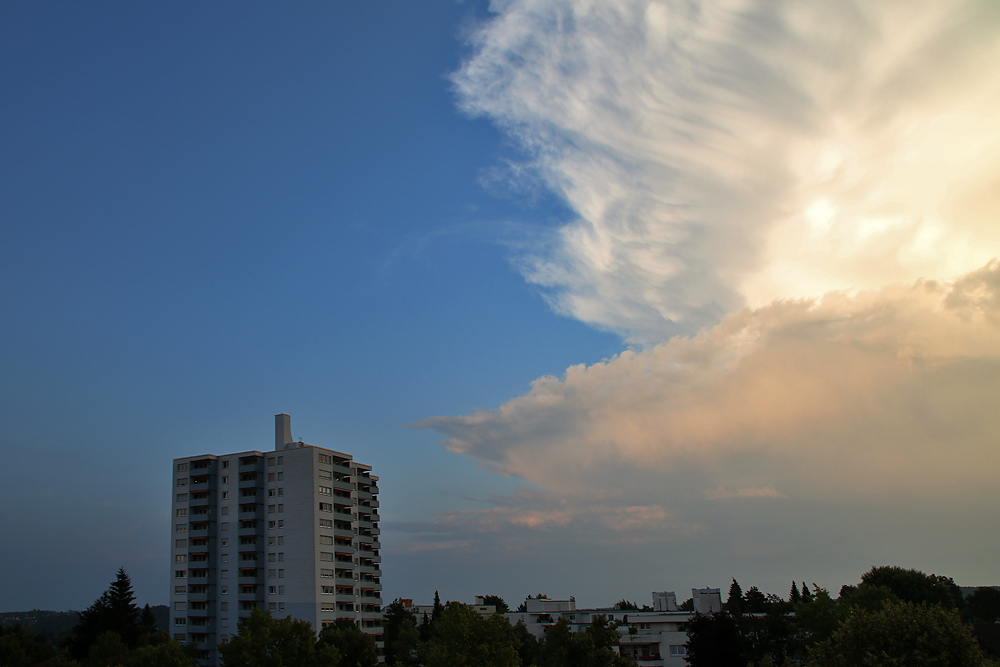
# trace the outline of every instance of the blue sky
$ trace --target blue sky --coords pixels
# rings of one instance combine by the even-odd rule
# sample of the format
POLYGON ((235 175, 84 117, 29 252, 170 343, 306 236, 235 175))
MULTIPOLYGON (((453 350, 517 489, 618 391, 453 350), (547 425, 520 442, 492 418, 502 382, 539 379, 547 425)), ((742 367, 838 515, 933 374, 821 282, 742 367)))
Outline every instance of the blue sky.
POLYGON ((874 564, 893 563, 953 576, 963 585, 997 584, 995 536, 981 534, 995 506, 997 321, 1000 190, 1000 86, 989 77, 999 16, 988 2, 846 3, 502 2, 319 3, 25 4, 0 7, 0 199, 4 241, 0 245, 0 404, 6 428, 0 436, 3 570, 2 610, 84 608, 126 566, 142 602, 166 602, 171 458, 270 447, 273 414, 288 412, 296 438, 352 453, 382 477, 384 597, 461 599, 494 592, 514 603, 537 591, 596 605, 664 590, 740 582, 783 594, 793 578, 839 589, 874 564))

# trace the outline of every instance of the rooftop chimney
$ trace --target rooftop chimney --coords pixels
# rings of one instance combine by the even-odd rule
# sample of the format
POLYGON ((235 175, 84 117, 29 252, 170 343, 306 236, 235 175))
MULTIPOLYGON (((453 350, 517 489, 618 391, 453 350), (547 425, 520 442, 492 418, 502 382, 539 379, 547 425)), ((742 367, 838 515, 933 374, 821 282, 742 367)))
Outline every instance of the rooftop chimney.
POLYGON ((292 438, 290 424, 290 415, 282 413, 275 415, 275 450, 284 449, 287 444, 294 442, 292 438))

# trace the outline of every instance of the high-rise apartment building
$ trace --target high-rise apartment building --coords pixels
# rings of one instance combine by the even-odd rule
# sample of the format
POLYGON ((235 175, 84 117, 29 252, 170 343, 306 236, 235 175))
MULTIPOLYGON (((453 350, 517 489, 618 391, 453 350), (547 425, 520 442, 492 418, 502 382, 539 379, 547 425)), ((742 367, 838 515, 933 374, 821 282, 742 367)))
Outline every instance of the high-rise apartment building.
POLYGON ((381 635, 379 529, 377 477, 371 474, 371 467, 353 461, 350 455, 292 440, 289 415, 278 414, 275 423, 275 449, 271 453, 253 450, 224 455, 198 455, 173 460, 170 622, 171 636, 196 647, 201 665, 218 665, 217 644, 236 634, 239 620, 248 617, 255 606, 279 617, 290 616, 310 622, 316 631, 339 618, 351 619, 379 641, 381 635))

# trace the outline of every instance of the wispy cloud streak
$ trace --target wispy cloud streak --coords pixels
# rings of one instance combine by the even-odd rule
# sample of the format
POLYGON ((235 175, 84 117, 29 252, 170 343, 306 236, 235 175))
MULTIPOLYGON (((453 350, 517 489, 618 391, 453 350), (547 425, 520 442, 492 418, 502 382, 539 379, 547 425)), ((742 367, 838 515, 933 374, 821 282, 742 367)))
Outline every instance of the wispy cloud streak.
POLYGON ((471 36, 474 54, 453 77, 464 110, 492 118, 529 152, 529 167, 578 214, 543 244, 536 244, 516 259, 527 279, 543 287, 554 309, 646 344, 718 322, 726 313, 786 297, 817 296, 833 289, 870 288, 920 277, 954 277, 1000 255, 1000 226, 994 222, 1000 199, 1000 80, 992 74, 1000 55, 1000 13, 991 2, 923 0, 781 2, 744 0, 704 3, 675 0, 513 0, 495 3, 497 15, 471 36))

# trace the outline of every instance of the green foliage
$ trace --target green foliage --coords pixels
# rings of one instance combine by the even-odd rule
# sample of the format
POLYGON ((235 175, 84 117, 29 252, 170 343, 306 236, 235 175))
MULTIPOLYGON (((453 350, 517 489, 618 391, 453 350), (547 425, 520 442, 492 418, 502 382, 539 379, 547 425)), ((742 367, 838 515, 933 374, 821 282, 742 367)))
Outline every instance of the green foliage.
POLYGON ((267 612, 254 608, 248 618, 240 622, 237 635, 220 644, 218 649, 223 667, 338 667, 340 655, 327 644, 322 652, 317 652, 312 626, 307 622, 289 617, 277 621, 267 612))
POLYGON ((412 659, 412 652, 415 651, 420 640, 419 633, 416 628, 416 616, 404 606, 398 598, 384 608, 383 638, 385 661, 386 665, 395 665, 398 661, 405 665, 412 659))
POLYGON ((928 575, 915 569, 906 569, 896 566, 873 567, 861 577, 862 583, 869 586, 885 586, 900 600, 906 602, 935 604, 947 608, 958 608, 962 604, 960 591, 951 578, 934 575, 928 575))
POLYGON ((128 649, 135 648, 139 643, 143 633, 143 627, 140 621, 141 613, 136 604, 130 580, 124 569, 120 567, 115 579, 101 597, 86 610, 80 613, 80 620, 74 631, 70 646, 71 653, 78 659, 88 656, 91 648, 100 636, 108 632, 116 633, 123 645, 128 649))
POLYGON ((810 651, 809 667, 982 667, 993 664, 982 656, 970 632, 962 623, 956 612, 935 604, 916 604, 904 601, 899 603, 887 602, 881 610, 872 612, 858 606, 830 638, 810 651))
POLYGON ((689 598, 678 606, 678 610, 685 611, 693 612, 694 610, 693 598, 689 598))
POLYGON ((859 607, 869 611, 878 611, 888 602, 898 602, 899 598, 895 595, 889 587, 883 585, 877 586, 862 584, 858 586, 842 586, 838 604, 848 610, 859 607))
POLYGON ((733 616, 725 612, 718 612, 711 614, 696 614, 687 625, 687 661, 691 667, 744 667, 748 664, 741 650, 742 639, 736 621, 733 616))
POLYGON ((40 636, 32 632, 25 626, 19 625, 11 628, 0 626, 0 665, 14 667, 28 667, 48 659, 55 655, 55 649, 40 636))
POLYGON ((183 648, 176 641, 165 641, 156 644, 141 647, 132 652, 129 658, 128 667, 192 667, 196 664, 190 657, 186 655, 183 648))
POLYGON ((837 629, 844 617, 844 609, 838 606, 825 589, 818 586, 814 583, 810 601, 802 600, 794 606, 795 617, 801 630, 802 638, 807 646, 811 646, 819 642, 827 640, 837 629))
POLYGON ((451 601, 441 612, 431 631, 431 638, 420 648, 420 656, 425 667, 519 667, 520 662, 516 646, 514 630, 505 618, 495 614, 485 619, 469 606, 451 601))
POLYGON ((1000 621, 1000 590, 990 587, 978 587, 966 600, 966 615, 969 620, 982 623, 995 623, 1000 621))
POLYGON ((329 646, 334 647, 341 657, 337 667, 375 667, 378 663, 378 649, 373 637, 362 631, 353 621, 346 619, 338 619, 331 625, 324 627, 319 636, 317 649, 329 646))
POLYGON ((742 610, 747 613, 764 613, 768 604, 768 599, 756 586, 752 586, 743 596, 743 601, 742 610))
POLYGON ((482 597, 485 605, 495 605, 497 613, 508 613, 510 610, 506 602, 500 596, 492 595, 484 595, 482 597))
POLYGON ((623 598, 614 604, 614 609, 625 611, 637 611, 640 609, 636 603, 623 598))
POLYGON ((539 643, 537 639, 527 628, 523 621, 518 621, 514 628, 514 634, 521 667, 530 667, 533 665, 539 649, 539 643))
POLYGON ((83 661, 84 667, 126 667, 129 660, 129 652, 128 648, 117 633, 110 631, 106 631, 97 637, 96 641, 90 646, 87 659, 83 661))
POLYGON ((741 588, 737 581, 733 577, 729 592, 729 596, 725 604, 725 608, 730 614, 739 615, 741 611, 743 593, 741 588))
POLYGON ((801 600, 801 595, 799 590, 798 590, 796 582, 793 580, 792 582, 788 601, 793 604, 801 600))

